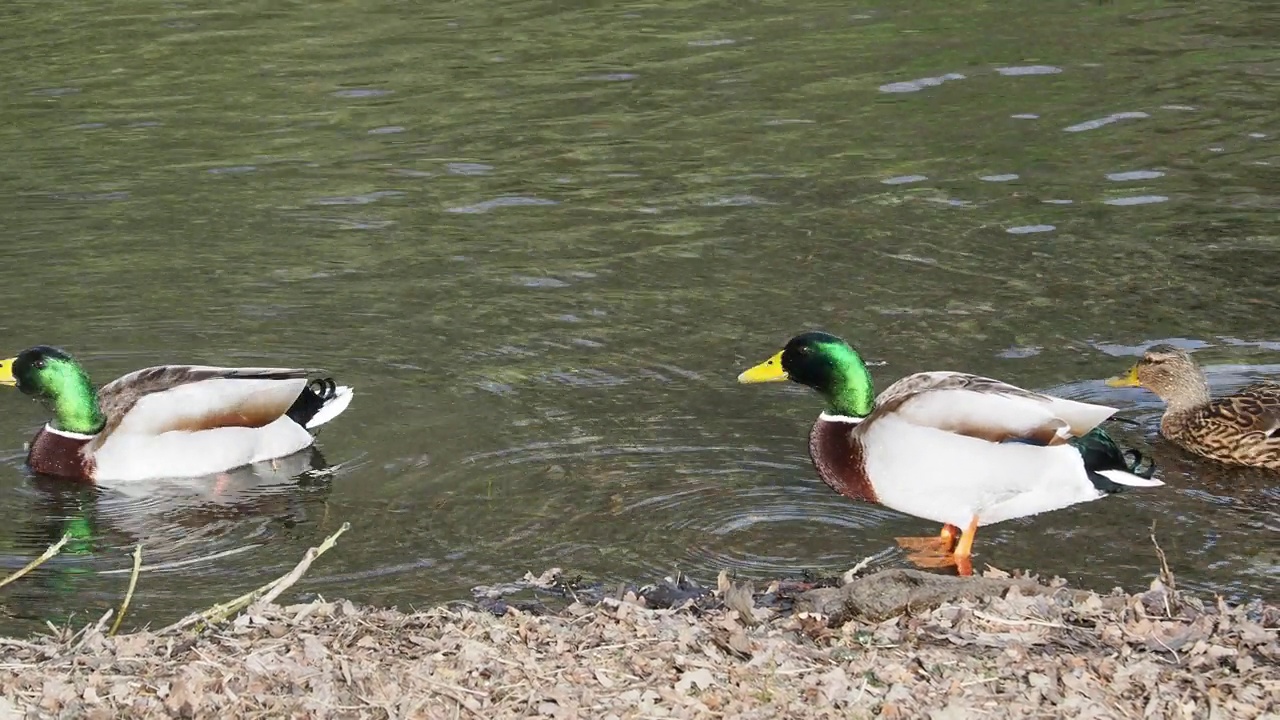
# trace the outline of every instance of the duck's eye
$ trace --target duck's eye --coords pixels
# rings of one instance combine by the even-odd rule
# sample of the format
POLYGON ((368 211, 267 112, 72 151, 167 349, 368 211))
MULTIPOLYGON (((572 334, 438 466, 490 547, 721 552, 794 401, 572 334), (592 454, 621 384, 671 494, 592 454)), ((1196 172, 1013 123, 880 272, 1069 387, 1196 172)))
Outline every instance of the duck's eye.
POLYGON ((45 366, 45 360, 42 358, 37 358, 32 364, 34 368, 39 369, 43 369, 45 366))

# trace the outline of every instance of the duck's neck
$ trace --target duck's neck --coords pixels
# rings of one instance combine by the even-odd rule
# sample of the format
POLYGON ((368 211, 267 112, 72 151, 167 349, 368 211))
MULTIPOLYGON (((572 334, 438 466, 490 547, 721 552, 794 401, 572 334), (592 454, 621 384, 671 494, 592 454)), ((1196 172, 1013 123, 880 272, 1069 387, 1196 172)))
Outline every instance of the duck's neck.
POLYGON ((87 376, 81 371, 62 374, 56 377, 47 395, 52 405, 54 416, 53 424, 56 429, 82 434, 91 435, 101 431, 106 422, 98 401, 97 394, 87 376))
POLYGON ((833 382, 827 387, 820 390, 828 405, 828 410, 830 414, 861 418, 871 414, 874 404, 874 395, 871 375, 865 363, 856 352, 851 351, 837 363, 833 382))
POLYGON ((1209 384, 1203 372, 1197 368, 1178 377, 1176 381, 1160 388, 1158 393, 1166 403, 1166 415, 1184 415, 1192 412, 1208 404, 1211 399, 1209 384))

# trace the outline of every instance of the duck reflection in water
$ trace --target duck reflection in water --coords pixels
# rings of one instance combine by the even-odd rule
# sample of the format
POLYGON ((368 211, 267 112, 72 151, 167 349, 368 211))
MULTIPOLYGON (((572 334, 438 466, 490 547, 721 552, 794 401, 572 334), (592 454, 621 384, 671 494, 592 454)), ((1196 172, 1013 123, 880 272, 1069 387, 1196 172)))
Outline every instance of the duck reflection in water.
POLYGON ((15 529, 22 559, 14 558, 15 569, 67 535, 69 539, 59 554, 29 575, 7 600, 9 616, 46 620, 50 608, 86 588, 81 586, 104 573, 127 573, 119 564, 137 543, 143 546, 143 565, 149 569, 176 568, 252 549, 303 524, 325 525, 332 480, 341 467, 328 465, 317 447, 288 456, 208 476, 127 483, 108 488, 37 475, 29 477, 31 508, 19 515, 27 520, 15 529))

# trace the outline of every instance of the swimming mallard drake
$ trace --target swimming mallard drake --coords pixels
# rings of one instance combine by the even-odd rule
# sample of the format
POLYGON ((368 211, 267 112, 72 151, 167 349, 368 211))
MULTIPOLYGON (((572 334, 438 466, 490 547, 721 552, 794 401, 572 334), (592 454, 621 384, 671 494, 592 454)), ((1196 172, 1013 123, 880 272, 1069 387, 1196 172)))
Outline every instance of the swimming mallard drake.
POLYGON ((230 368, 184 365, 164 365, 134 371, 96 390, 79 363, 61 349, 38 345, 0 363, 0 385, 11 385, 50 404, 55 418, 39 430, 30 444, 27 463, 35 473, 98 482, 204 475, 292 454, 314 444, 313 430, 344 411, 353 397, 352 390, 327 378, 308 381, 309 370, 273 368, 230 368))
POLYGON ((1107 384, 1114 387, 1143 387, 1153 392, 1167 404, 1159 427, 1163 436, 1190 452, 1228 464, 1280 469, 1280 384, 1269 382, 1256 383, 1223 397, 1211 399, 1207 378, 1196 361, 1185 351, 1168 344, 1160 344, 1147 349, 1142 358, 1124 375, 1108 379, 1107 384))
POLYGON ((971 574, 970 553, 978 527, 1100 499, 1131 486, 1146 487, 1164 485, 1150 477, 1155 465, 1142 475, 1137 474, 1142 455, 1133 450, 1134 463, 1098 425, 1114 413, 1116 409, 1036 393, 992 379, 956 372, 922 372, 900 379, 875 398, 869 369, 857 352, 842 339, 822 332, 807 332, 793 337, 781 352, 738 375, 742 384, 790 380, 816 390, 828 404, 812 427, 809 442, 810 457, 822 481, 841 494, 945 525, 938 537, 898 538, 899 545, 917 552, 910 559, 924 567, 956 564, 961 574, 971 574))

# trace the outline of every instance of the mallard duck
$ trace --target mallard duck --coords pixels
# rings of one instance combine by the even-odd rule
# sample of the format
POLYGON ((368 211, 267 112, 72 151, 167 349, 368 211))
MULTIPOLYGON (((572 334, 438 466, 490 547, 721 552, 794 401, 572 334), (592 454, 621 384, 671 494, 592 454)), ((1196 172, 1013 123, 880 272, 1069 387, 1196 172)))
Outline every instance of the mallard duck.
POLYGON ((822 332, 807 332, 793 337, 779 353, 738 375, 739 383, 753 383, 789 380, 815 389, 828 403, 809 433, 809 455, 823 482, 843 495, 944 524, 938 536, 896 539, 901 546, 914 552, 910 559, 924 568, 956 565, 962 575, 972 573, 970 558, 976 530, 982 526, 1096 500, 1129 488, 1164 485, 1151 477, 1155 465, 1138 475, 1142 456, 1132 449, 1133 463, 1099 425, 1116 409, 1036 393, 989 378, 956 372, 922 372, 902 378, 875 397, 870 374, 861 356, 844 339, 822 332))
POLYGON ((63 350, 39 345, 0 362, 0 385, 8 385, 48 403, 55 418, 40 429, 30 443, 27 462, 33 473, 97 482, 205 475, 290 455, 314 444, 313 431, 345 410, 354 395, 349 387, 336 385, 331 378, 309 380, 308 370, 273 368, 230 368, 188 365, 161 365, 128 373, 95 391, 81 365, 63 350))
POLYGON ((1207 378, 1196 361, 1185 351, 1168 344, 1160 344, 1147 349, 1142 358, 1124 375, 1108 379, 1106 383, 1113 387, 1145 387, 1167 403, 1159 427, 1163 436, 1190 452, 1228 464, 1280 469, 1280 384, 1269 382, 1255 383, 1227 396, 1211 399, 1207 378))

